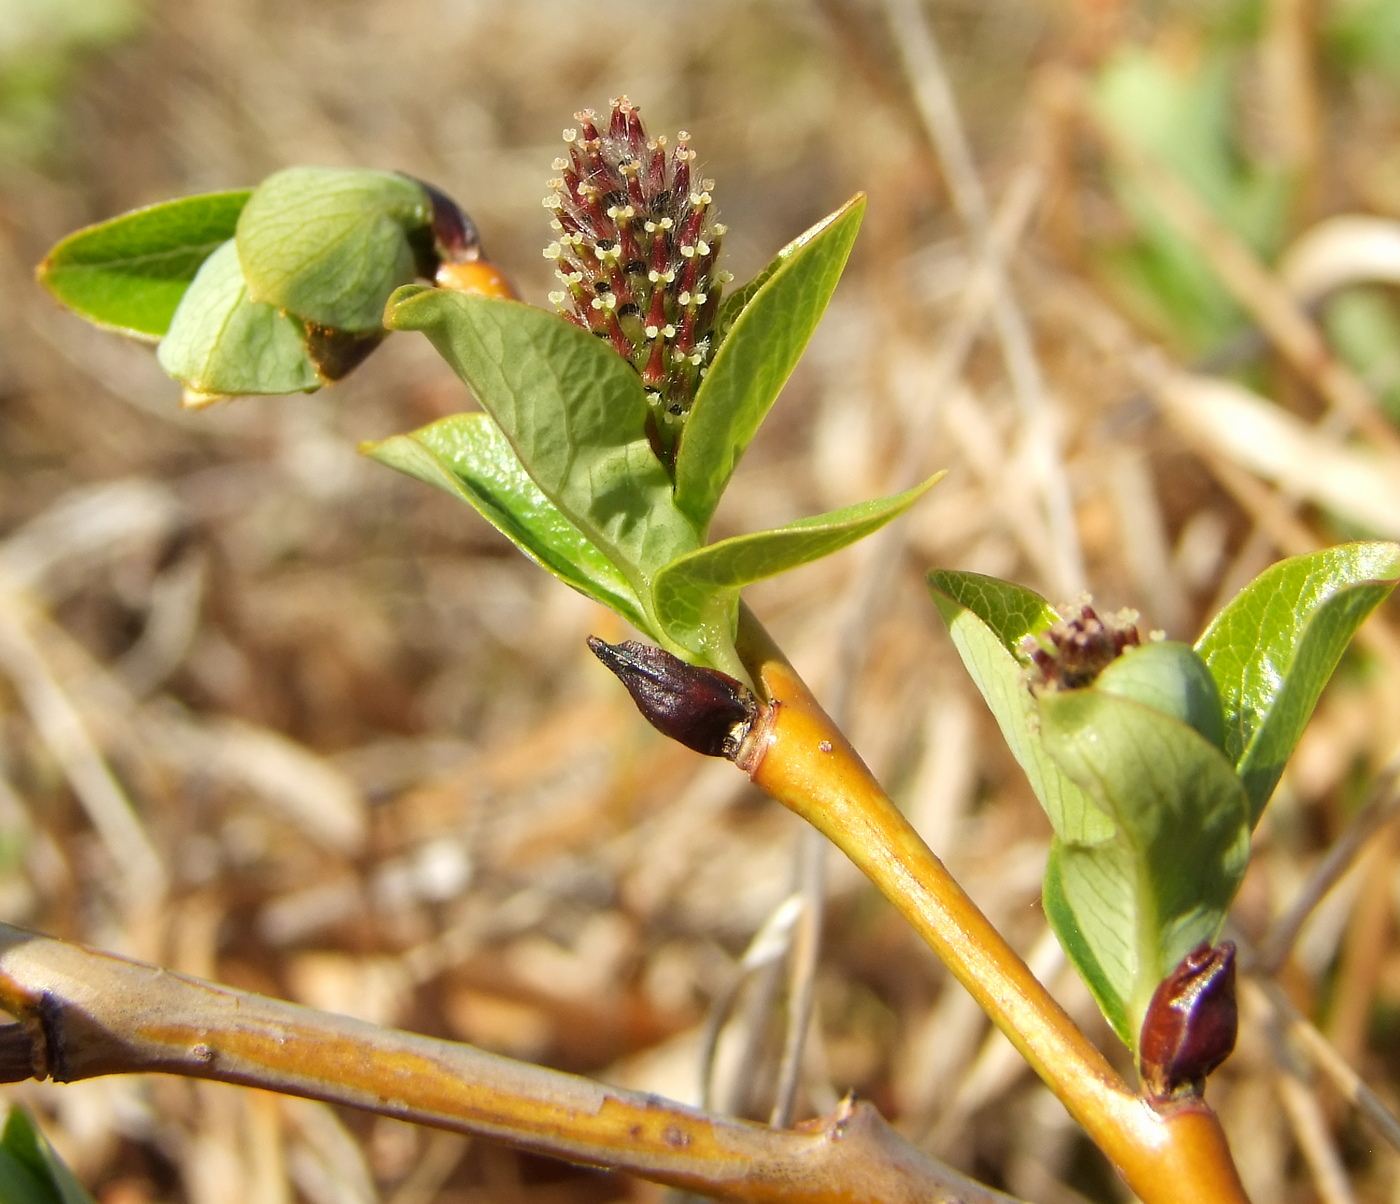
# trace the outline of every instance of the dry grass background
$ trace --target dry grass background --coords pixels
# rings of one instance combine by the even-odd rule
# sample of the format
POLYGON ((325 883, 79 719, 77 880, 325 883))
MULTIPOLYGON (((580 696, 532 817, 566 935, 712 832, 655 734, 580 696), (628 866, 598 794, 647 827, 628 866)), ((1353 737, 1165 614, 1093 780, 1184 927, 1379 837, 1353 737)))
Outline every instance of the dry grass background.
MULTIPOLYGON (((932 563, 1006 575, 1066 601, 1081 588, 1185 639, 1250 575, 1280 555, 1336 541, 1342 528, 1400 532, 1400 454, 1384 423, 1349 441, 1367 384, 1331 376, 1284 272, 1233 267, 1239 244, 1208 223, 1192 231, 1270 336, 1255 354, 1266 408, 1185 366, 1102 285, 1094 250, 1130 229, 1104 174, 1117 152, 1080 110, 1080 83, 1116 46, 1146 42, 1190 58, 1207 5, 951 0, 928 5, 1011 284, 999 309, 989 301, 986 243, 957 218, 959 163, 929 138, 927 64, 907 64, 909 5, 862 0, 659 2, 154 0, 134 35, 83 60, 48 152, 0 176, 0 918, 250 988, 695 1100, 706 1012, 740 980, 744 949, 793 889, 798 826, 724 763, 706 763, 652 734, 582 640, 624 635, 618 621, 538 572, 460 505, 357 457, 354 447, 467 406, 466 393, 419 339, 399 335, 334 391, 184 414, 150 354, 58 312, 30 280, 46 246, 75 226, 171 195, 248 184, 291 162, 399 168, 441 185, 475 216, 491 252, 536 303, 548 290, 543 182, 573 110, 629 93, 656 132, 688 127, 728 225, 727 266, 743 280, 779 245, 860 188, 872 198, 865 231, 829 316, 724 501, 722 531, 752 530, 883 492, 915 461, 952 471, 880 553, 890 570, 869 590, 870 554, 857 549, 754 590, 753 604, 821 694, 841 693, 843 632, 864 632, 850 708, 853 740, 982 905, 1099 1038, 1112 1041, 1047 934, 1037 898, 1049 828, 954 655, 920 582, 932 563)), ((153 1078, 15 1086, 103 1204, 432 1204, 659 1200, 658 1189, 399 1124, 217 1085, 153 1078)), ((1097 1156, 892 911, 834 855, 800 1116, 855 1090, 951 1162, 1041 1204, 1124 1198, 1097 1156)), ((1400 1095, 1400 882, 1386 769, 1400 731, 1400 669, 1392 605, 1327 695, 1261 830, 1234 926, 1255 944, 1294 906, 1339 838, 1351 855, 1273 980, 1385 1101, 1400 1095)), ((1400 93, 1326 73, 1315 28, 1324 3, 1271 0, 1241 67, 1252 136, 1307 182, 1289 218, 1290 238, 1339 212, 1400 219, 1400 93)), ((1252 990, 1238 1052, 1210 1085, 1256 1202, 1400 1200, 1400 1157, 1252 990)), ((718 1054, 716 1097, 766 1117, 783 1015, 781 966, 746 973, 718 1054)), ((1191 198, 1153 189, 1188 227, 1191 198)))

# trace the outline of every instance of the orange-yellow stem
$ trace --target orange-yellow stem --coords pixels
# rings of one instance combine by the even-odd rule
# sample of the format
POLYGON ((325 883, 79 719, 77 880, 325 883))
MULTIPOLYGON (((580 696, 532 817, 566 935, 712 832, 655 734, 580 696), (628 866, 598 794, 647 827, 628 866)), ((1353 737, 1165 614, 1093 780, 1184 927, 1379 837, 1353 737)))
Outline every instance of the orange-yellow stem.
POLYGON ((760 626, 745 612, 740 634, 740 655, 767 698, 765 710, 738 759, 759 787, 816 826, 854 862, 909 921, 1067 1107, 1146 1204, 1249 1204, 1215 1114, 1198 1100, 1156 1108, 1134 1093, 1035 977, 913 829, 760 626))

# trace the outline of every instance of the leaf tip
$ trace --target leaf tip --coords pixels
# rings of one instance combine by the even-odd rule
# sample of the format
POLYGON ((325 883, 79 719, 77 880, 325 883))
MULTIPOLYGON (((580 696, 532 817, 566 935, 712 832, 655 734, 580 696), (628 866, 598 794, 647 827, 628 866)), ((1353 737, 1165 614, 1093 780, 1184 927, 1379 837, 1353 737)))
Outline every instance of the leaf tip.
POLYGON ((433 286, 416 283, 401 285, 393 291, 386 302, 383 317, 383 325, 390 330, 411 330, 417 328, 406 323, 404 311, 407 306, 420 295, 438 291, 433 286))

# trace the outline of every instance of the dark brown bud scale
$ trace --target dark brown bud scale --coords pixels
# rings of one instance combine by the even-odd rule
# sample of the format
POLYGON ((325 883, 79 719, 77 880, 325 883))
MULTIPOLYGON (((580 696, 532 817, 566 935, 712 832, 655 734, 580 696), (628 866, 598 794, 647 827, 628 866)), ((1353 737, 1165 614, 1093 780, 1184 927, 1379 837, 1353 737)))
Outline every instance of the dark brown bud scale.
POLYGON ((1238 1027, 1236 996, 1235 944, 1228 940, 1214 946, 1204 942, 1191 951, 1157 988, 1149 1004, 1139 1041, 1139 1063, 1145 1091, 1150 1099, 1161 1101, 1187 1094, 1200 1095, 1206 1077, 1224 1061, 1234 1049, 1238 1027))
POLYGON ((417 182, 428 195, 432 208, 432 226, 435 248, 442 262, 470 262, 481 258, 481 242, 479 234, 472 220, 453 199, 435 187, 420 180, 417 182))
MULTIPOLYGON (((419 275, 431 279, 440 288, 484 296, 518 299, 512 284, 502 272, 485 258, 479 233, 472 219, 451 197, 426 181, 404 175, 423 190, 431 205, 431 221, 425 229, 411 232, 409 236, 419 275)), ((338 360, 353 366, 353 347, 348 354, 342 353, 338 360)), ((336 378, 322 369, 322 375, 329 379, 336 378)))
POLYGON ((752 694, 741 682, 717 670, 693 666, 658 647, 631 640, 612 645, 596 637, 588 637, 589 648, 624 684, 644 717, 663 734, 704 755, 734 759, 758 711, 752 694))
POLYGON ((692 189, 689 136, 681 132, 669 154, 665 137, 649 139, 637 109, 625 97, 614 100, 602 135, 593 112, 576 113, 578 128, 565 131, 569 157, 555 161, 560 174, 546 200, 558 237, 544 252, 553 261, 563 287, 550 298, 565 317, 605 340, 643 376, 663 457, 670 463, 683 421, 715 347, 712 328, 726 274, 715 269, 724 227, 714 223, 709 180, 692 189), (623 327, 618 317, 637 317, 623 327))

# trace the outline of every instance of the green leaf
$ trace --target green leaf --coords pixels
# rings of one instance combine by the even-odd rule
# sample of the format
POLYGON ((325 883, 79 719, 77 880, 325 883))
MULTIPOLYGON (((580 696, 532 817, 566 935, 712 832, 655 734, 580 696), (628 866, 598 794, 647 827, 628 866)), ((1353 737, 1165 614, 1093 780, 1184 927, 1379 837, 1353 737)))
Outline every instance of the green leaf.
POLYGON ((1400 576, 1400 545, 1389 542, 1357 542, 1281 561, 1252 581, 1216 617, 1196 645, 1219 686, 1225 718, 1225 752, 1234 763, 1250 798, 1252 824, 1257 822, 1334 668, 1359 625, 1393 590, 1400 576))
POLYGON ((323 326, 354 332, 379 328, 386 300, 395 288, 416 278, 416 258, 408 234, 431 223, 431 202, 420 185, 396 173, 298 166, 271 175, 254 191, 237 223, 237 246, 251 297, 323 326))
POLYGON ((7 1204, 94 1204, 92 1199, 38 1130, 28 1112, 19 1107, 11 1107, 0 1140, 0 1200, 7 1204))
POLYGON ((1218 748, 1222 748, 1224 722, 1218 687, 1205 662, 1191 646, 1178 641, 1155 640, 1139 646, 1129 646, 1100 672, 1093 683, 1095 689, 1139 702, 1186 723, 1218 748))
POLYGON ((1086 947, 1092 954, 1082 971, 1092 990, 1109 992, 1100 1005, 1126 1043, 1134 1049, 1148 1003, 1159 982, 1195 945, 1215 938, 1247 865, 1249 853, 1249 803, 1242 784, 1228 760, 1193 728, 1148 706, 1092 688, 1042 693, 1037 700, 1041 742, 1059 766, 1115 823, 1113 839, 1093 846, 1061 846, 1056 856, 1051 918, 1072 914, 1065 945, 1072 958, 1086 947))
POLYGON ((251 193, 245 190, 200 195, 149 206, 74 232, 54 246, 38 269, 38 279, 60 302, 91 322, 133 336, 154 341, 166 334, 178 304, 202 263, 222 244, 233 237, 238 217, 251 193))
POLYGON ((847 211, 857 198, 851 202, 824 218, 784 246, 759 273, 743 285, 727 294, 724 298, 714 325, 717 348, 761 287, 797 252, 805 247, 847 211))
POLYGON ((1068 844, 1053 836, 1042 886, 1042 908, 1064 952, 1088 987, 1099 1008, 1119 1037, 1130 1049, 1135 1048, 1140 1024, 1135 1031, 1124 998, 1114 983, 1130 979, 1130 937, 1109 925, 1102 933, 1096 925, 1092 926, 1099 939, 1092 942, 1081 927, 1072 898, 1077 903, 1098 897, 1111 898, 1121 895, 1124 878, 1116 859, 1110 851, 1107 856, 1097 857, 1113 845, 1086 846, 1068 844), (1115 972, 1105 970, 1105 961, 1115 972))
POLYGON ((693 652, 709 656, 733 645, 739 592, 745 586, 831 554, 868 535, 904 512, 945 474, 940 472, 914 488, 887 498, 864 502, 830 513, 803 519, 781 528, 731 538, 698 549, 667 564, 656 573, 653 588, 657 618, 668 638, 693 652))
POLYGON ((0 1200, 8 1204, 64 1204, 62 1198, 47 1181, 37 1175, 25 1164, 0 1145, 0 1200))
POLYGON ((1059 616, 1042 597, 1033 590, 997 578, 976 573, 934 569, 927 574, 927 580, 941 611, 945 600, 955 603, 957 607, 969 611, 988 628, 1008 653, 1019 655, 1021 642, 1029 635, 1038 635, 1058 621, 1059 616))
POLYGON ((636 595, 620 571, 556 508, 527 475, 503 433, 487 414, 462 412, 410 433, 365 446, 362 450, 376 460, 465 500, 531 559, 574 588, 612 608, 643 632, 649 629, 636 595))
POLYGON ((965 665, 997 721, 1005 740, 1045 809, 1056 833, 1065 841, 1089 845, 1107 840, 1115 833, 1113 823, 1056 764, 1035 737, 1035 704, 1025 679, 1025 665, 1016 655, 1022 638, 1045 631, 1059 617, 1036 592, 995 578, 973 573, 933 570, 926 577, 934 600, 965 665))
POLYGON ((498 423, 523 466, 543 494, 625 575, 637 597, 649 606, 652 572, 698 546, 699 535, 673 504, 670 477, 652 450, 647 434, 648 407, 639 377, 609 346, 559 316, 515 302, 434 288, 402 288, 389 302, 385 322, 394 330, 422 330, 498 423))
POLYGON ((762 282, 747 300, 716 353, 697 392, 677 450, 675 496, 677 505, 703 535, 720 497, 742 455, 790 375, 823 314, 843 270, 864 213, 865 197, 860 194, 784 250, 760 277, 762 282))
POLYGON ((282 394, 319 388, 323 383, 306 353, 301 325, 293 318, 268 305, 249 300, 234 242, 229 240, 205 261, 176 311, 169 331, 158 348, 158 359, 164 370, 195 392, 205 394, 282 394))

